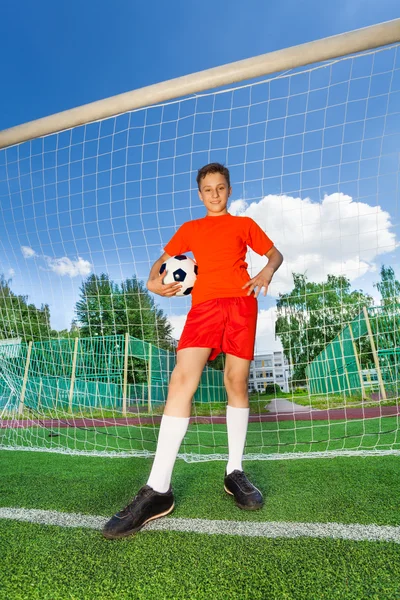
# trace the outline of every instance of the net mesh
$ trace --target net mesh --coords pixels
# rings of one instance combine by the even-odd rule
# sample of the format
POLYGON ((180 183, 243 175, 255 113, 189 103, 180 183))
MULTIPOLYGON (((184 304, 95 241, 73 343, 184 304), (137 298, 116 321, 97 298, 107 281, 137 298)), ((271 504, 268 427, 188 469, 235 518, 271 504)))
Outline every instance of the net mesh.
MULTIPOLYGON (((391 308, 377 309, 366 302, 372 334, 368 331, 360 297, 354 303, 358 310, 349 311, 343 285, 337 293, 341 302, 332 308, 332 288, 320 284, 330 277, 345 277, 352 285, 365 286, 365 297, 372 292, 379 262, 397 266, 400 129, 400 55, 396 45, 225 89, 138 110, 0 150, 0 339, 1 447, 127 456, 154 453, 160 417, 176 355, 176 346, 190 302, 187 298, 167 300, 148 295, 145 284, 152 263, 162 254, 163 248, 182 223, 205 216, 194 181, 197 168, 216 160, 229 166, 233 191, 229 212, 251 216, 268 234, 285 256, 285 263, 273 280, 269 299, 260 302, 256 355, 282 350, 273 337, 277 317, 276 298, 281 298, 279 338, 286 362, 253 368, 251 415, 246 450, 247 458, 297 457, 353 452, 394 452, 399 450, 398 425, 398 290, 391 293, 391 308), (294 287, 293 273, 309 278, 294 287), (269 384, 275 384, 273 397, 266 395, 269 384), (289 380, 289 390, 281 382, 289 380)), ((206 460, 227 455, 227 439, 223 417, 226 398, 221 369, 207 366, 193 401, 193 419, 180 453, 189 460, 206 460)), ((250 251, 248 257, 251 275, 255 275, 266 262, 250 251)))
POLYGON ((333 394, 352 395, 361 394, 365 399, 367 388, 377 393, 379 400, 386 399, 388 395, 396 399, 399 395, 398 358, 400 350, 397 343, 400 329, 400 308, 396 306, 389 311, 382 307, 373 307, 360 313, 355 320, 346 326, 306 368, 311 394, 333 394), (379 377, 383 382, 379 386, 379 377))

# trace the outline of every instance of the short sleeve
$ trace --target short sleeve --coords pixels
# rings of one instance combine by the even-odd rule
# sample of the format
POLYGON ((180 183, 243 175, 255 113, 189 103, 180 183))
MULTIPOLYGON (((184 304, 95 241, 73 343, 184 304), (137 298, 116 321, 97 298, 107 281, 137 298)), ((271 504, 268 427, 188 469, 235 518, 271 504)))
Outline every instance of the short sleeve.
POLYGON ((189 241, 190 237, 188 233, 188 223, 184 223, 176 232, 164 248, 164 251, 170 256, 175 256, 190 251, 190 246, 189 241))
POLYGON ((264 255, 275 245, 271 240, 253 219, 248 218, 249 223, 246 242, 248 246, 258 254, 260 255, 264 255))

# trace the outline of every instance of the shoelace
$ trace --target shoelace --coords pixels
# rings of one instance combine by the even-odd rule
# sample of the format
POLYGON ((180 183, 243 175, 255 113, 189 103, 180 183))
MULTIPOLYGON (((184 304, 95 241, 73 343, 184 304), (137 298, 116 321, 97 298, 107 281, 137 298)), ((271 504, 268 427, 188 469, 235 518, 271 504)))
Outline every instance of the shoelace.
POLYGON ((238 482, 239 482, 243 490, 246 491, 250 492, 254 490, 254 487, 247 478, 244 472, 241 472, 237 474, 236 478, 238 482))
POLYGON ((151 488, 142 487, 139 491, 137 495, 133 498, 131 502, 122 509, 119 513, 121 517, 126 515, 130 510, 130 506, 136 501, 142 499, 142 498, 147 496, 150 489, 151 488))

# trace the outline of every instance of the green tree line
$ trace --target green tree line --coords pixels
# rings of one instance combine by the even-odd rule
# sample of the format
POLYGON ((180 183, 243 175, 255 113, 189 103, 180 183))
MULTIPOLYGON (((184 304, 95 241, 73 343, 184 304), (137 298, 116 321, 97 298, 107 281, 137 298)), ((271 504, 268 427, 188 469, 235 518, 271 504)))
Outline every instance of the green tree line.
MULTIPOLYGON (((373 298, 361 290, 352 290, 349 279, 344 276, 328 275, 325 281, 317 283, 308 280, 305 274, 293 273, 294 287, 290 292, 279 296, 277 307, 276 335, 280 338, 285 355, 293 367, 292 382, 296 385, 306 385, 305 367, 339 334, 341 330, 361 312, 364 306, 368 308, 373 305, 373 298)), ((380 273, 380 282, 374 284, 381 295, 381 304, 386 313, 392 313, 391 319, 398 319, 400 302, 400 284, 392 267, 383 266, 380 273)), ((365 367, 372 358, 368 339, 358 341, 358 350, 365 367)), ((380 318, 381 331, 397 331, 395 322, 388 326, 387 316, 380 318), (385 321, 385 330, 382 326, 385 321)), ((398 340, 393 339, 393 344, 398 340)))
MULTIPOLYGON (((15 294, 11 288, 12 281, 0 274, 0 340, 19 337, 24 341, 44 340, 54 337, 103 336, 129 333, 133 337, 144 340, 167 350, 173 350, 172 328, 165 313, 158 307, 142 281, 134 277, 128 278, 118 284, 111 280, 108 274, 103 273, 99 275, 92 274, 82 282, 75 308, 75 317, 70 330, 55 331, 50 326, 50 307, 45 303, 39 308, 28 301, 28 296, 15 294)), ((372 297, 361 290, 352 290, 349 279, 344 276, 328 275, 325 281, 318 283, 309 280, 305 274, 293 273, 294 286, 291 291, 278 297, 277 304, 276 335, 280 338, 286 356, 294 368, 292 379, 301 385, 305 380, 305 368, 341 330, 346 324, 357 316, 364 306, 369 307, 373 305, 372 297)), ((392 267, 383 265, 380 272, 380 281, 374 284, 381 296, 381 303, 385 311, 385 327, 393 325, 393 339, 389 342, 398 345, 397 337, 400 300, 400 284, 392 267)), ((223 355, 210 364, 215 368, 222 369, 224 364, 223 355)), ((368 351, 360 348, 362 356, 368 359, 368 351)), ((139 365, 131 366, 136 371, 139 365)))
POLYGON ((20 338, 27 342, 51 337, 50 316, 50 310, 48 304, 43 304, 39 309, 33 304, 28 302, 28 296, 18 295, 11 291, 11 287, 12 279, 6 280, 4 275, 0 273, 0 339, 20 338))

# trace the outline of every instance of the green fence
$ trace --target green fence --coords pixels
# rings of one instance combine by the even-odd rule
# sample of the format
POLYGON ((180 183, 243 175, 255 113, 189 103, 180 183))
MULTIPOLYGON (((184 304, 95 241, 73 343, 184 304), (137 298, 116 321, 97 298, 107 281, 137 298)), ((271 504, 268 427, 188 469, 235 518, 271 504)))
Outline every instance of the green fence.
POLYGON ((364 308, 352 322, 345 326, 342 330, 306 368, 309 390, 311 394, 340 394, 345 395, 360 394, 365 395, 367 389, 378 392, 380 397, 384 399, 389 396, 398 396, 398 391, 400 379, 400 305, 392 305, 388 307, 378 307, 364 308))
MULTIPOLYGON (((28 344, 23 343, 9 348, 5 345, 0 346, 0 410, 11 398, 15 406, 23 402, 24 406, 38 412, 56 410, 77 412, 89 409, 113 409, 122 410, 124 405, 124 390, 126 391, 125 404, 127 409, 141 405, 151 406, 166 402, 169 380, 176 361, 175 353, 158 347, 145 341, 121 335, 116 336, 50 340, 28 344), (135 380, 135 372, 140 374, 141 382, 128 384, 128 377, 135 380), (129 368, 131 358, 136 359, 135 371, 129 368)), ((194 399, 199 402, 226 401, 222 372, 206 367, 202 375, 200 384, 194 399)))
POLYGON ((346 393, 350 394, 355 391, 361 389, 361 369, 358 368, 355 343, 353 342, 350 327, 350 325, 343 329, 340 333, 314 360, 306 369, 306 375, 308 379, 310 394, 346 393))

